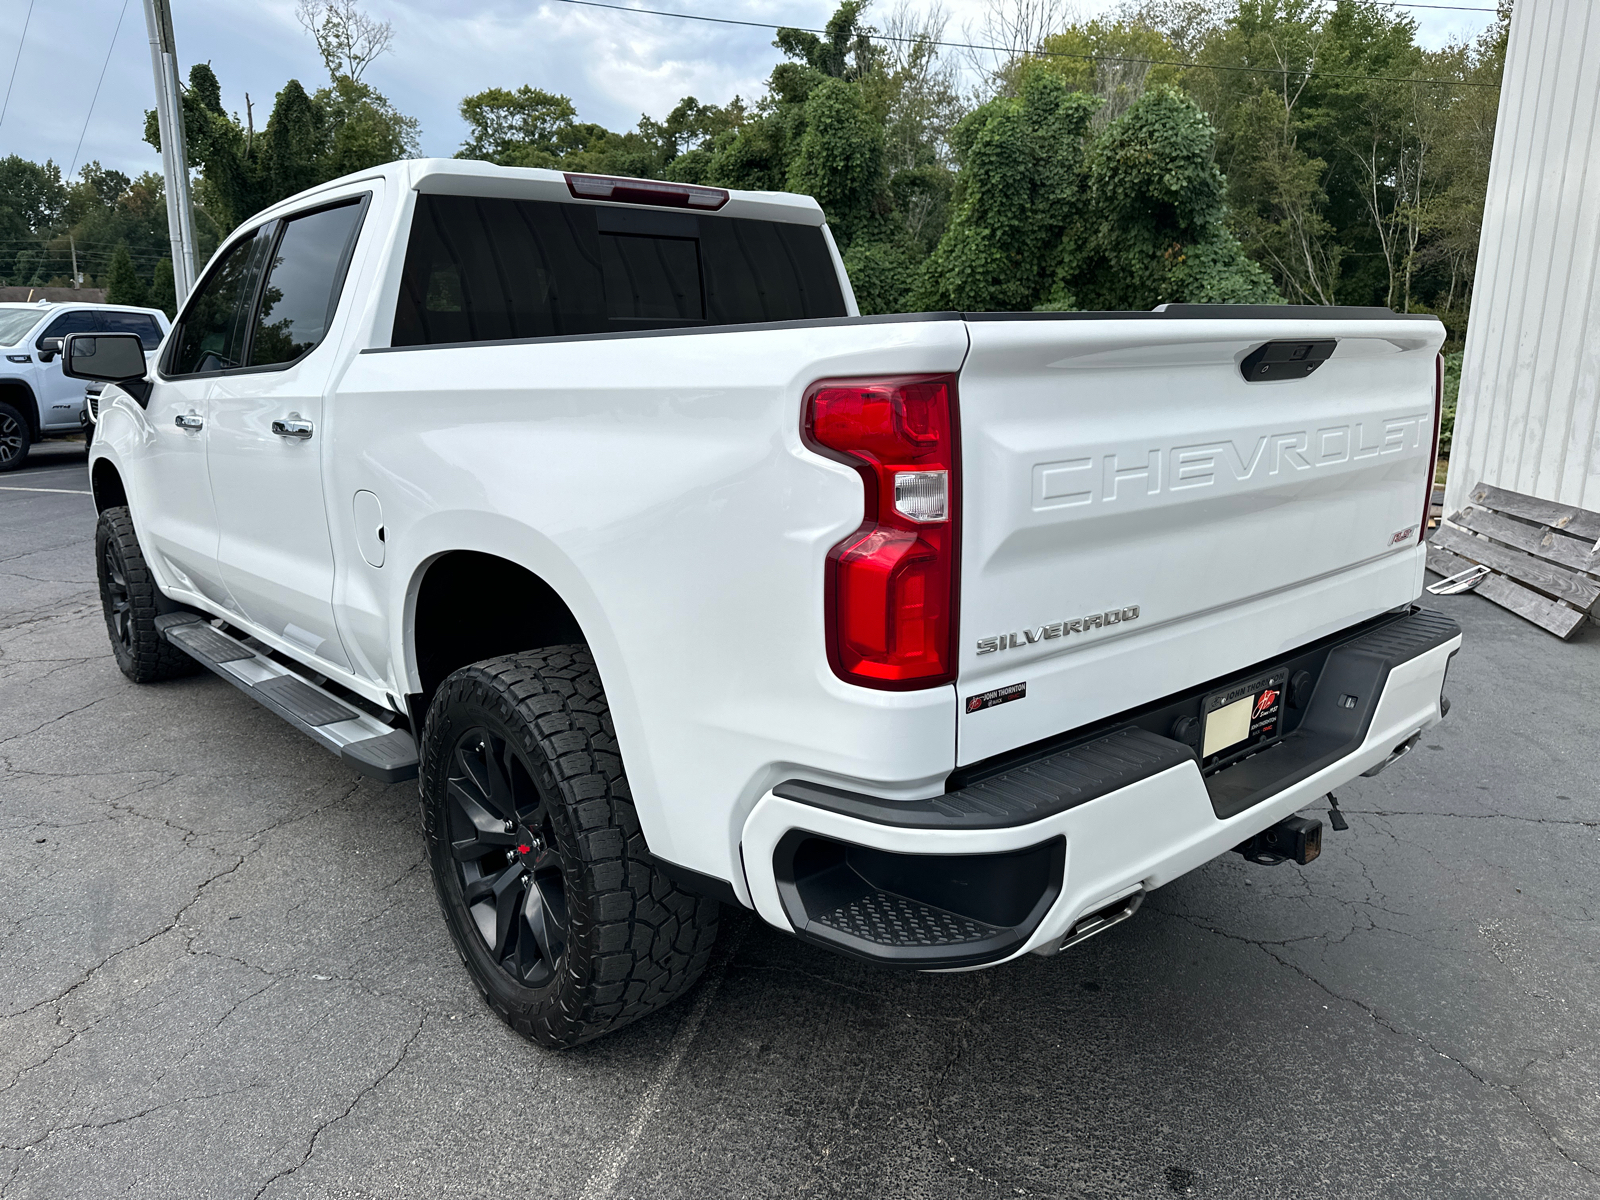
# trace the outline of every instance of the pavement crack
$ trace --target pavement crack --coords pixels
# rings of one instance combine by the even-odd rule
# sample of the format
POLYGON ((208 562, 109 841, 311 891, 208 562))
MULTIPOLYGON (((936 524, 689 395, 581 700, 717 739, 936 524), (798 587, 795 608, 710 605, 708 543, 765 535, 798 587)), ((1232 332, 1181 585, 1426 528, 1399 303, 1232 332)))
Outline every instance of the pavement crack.
POLYGON ((1600 1178, 1600 1172, 1572 1155, 1561 1143, 1522 1096, 1514 1083, 1501 1083, 1489 1078, 1464 1060, 1441 1049, 1422 1034, 1396 1024, 1379 1013, 1374 1006, 1336 991, 1309 971, 1279 954, 1272 947, 1286 944, 1249 938, 1214 927, 1181 912, 1163 908, 1168 914, 1212 935, 1255 947, 1281 965, 1296 973, 1332 999, 1355 1007, 1380 1027, 1399 1037, 1407 1038, 1458 1067, 1481 1086, 1508 1093, 1525 1112, 1534 1126, 1568 1162, 1594 1177, 1600 1178))
POLYGON ((401 1048, 394 1061, 371 1082, 359 1090, 342 1112, 321 1124, 313 1131, 305 1153, 298 1163, 273 1175, 254 1194, 252 1200, 257 1200, 278 1180, 289 1177, 306 1165, 314 1154, 320 1139, 327 1130, 349 1116, 364 1098, 374 1092, 404 1061, 412 1047, 422 1034, 426 1021, 426 1013, 419 1012, 416 1027, 401 1048))
POLYGON ((67 712, 49 719, 30 729, 0 739, 1 745, 26 737, 43 729, 85 711, 102 702, 107 697, 101 696, 67 712))
POLYGON ((207 877, 198 884, 193 897, 181 906, 170 920, 161 928, 136 941, 116 950, 90 967, 75 981, 60 993, 3 1016, 13 1018, 20 1017, 44 1007, 60 1004, 112 962, 123 955, 140 948, 177 929, 184 915, 201 900, 207 888, 214 883, 233 874, 258 850, 259 846, 238 855, 231 866, 207 877))

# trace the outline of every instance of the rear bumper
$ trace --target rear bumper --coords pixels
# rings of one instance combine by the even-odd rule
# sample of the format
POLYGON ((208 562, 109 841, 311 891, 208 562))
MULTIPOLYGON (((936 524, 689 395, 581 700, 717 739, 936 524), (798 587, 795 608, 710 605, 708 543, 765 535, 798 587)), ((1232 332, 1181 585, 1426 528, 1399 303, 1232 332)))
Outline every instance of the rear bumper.
POLYGON ((1441 693, 1449 658, 1462 645, 1459 630, 1445 618, 1420 611, 1333 650, 1301 727, 1277 746, 1206 778, 1190 748, 1132 725, 952 794, 925 801, 888 801, 791 780, 762 796, 743 827, 742 850, 747 882, 756 909, 769 923, 837 951, 888 964, 929 969, 957 969, 996 964, 1029 951, 1054 953, 1084 917, 1158 887, 1211 860, 1350 780, 1386 762, 1398 747, 1441 719, 1441 693), (989 896, 996 879, 1038 880, 1025 895, 989 896), (1317 717, 1319 704, 1343 709, 1344 731, 1317 717), (858 895, 851 895, 846 859, 859 847, 858 895), (981 867, 989 855, 1009 855, 1005 870, 981 867), (1358 711, 1337 702, 1358 693, 1358 711))

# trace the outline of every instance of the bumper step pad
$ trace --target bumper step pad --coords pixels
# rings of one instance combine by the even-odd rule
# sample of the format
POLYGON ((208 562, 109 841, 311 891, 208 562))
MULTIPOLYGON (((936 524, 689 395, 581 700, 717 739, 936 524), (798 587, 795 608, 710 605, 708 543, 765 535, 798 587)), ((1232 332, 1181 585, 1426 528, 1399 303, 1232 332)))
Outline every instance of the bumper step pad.
POLYGON ((188 612, 159 615, 155 623, 163 638, 344 760, 359 773, 389 784, 417 777, 418 755, 413 736, 404 730, 394 729, 212 625, 202 615, 188 612))
POLYGON ((814 923, 859 940, 879 945, 956 946, 983 941, 1003 932, 1000 928, 883 890, 866 887, 860 896, 812 918, 814 923))
POLYGON ((1018 851, 979 855, 908 854, 872 849, 801 831, 791 831, 777 847, 773 870, 785 912, 800 938, 849 955, 888 965, 918 969, 967 967, 993 962, 1014 952, 1029 938, 1059 894, 1065 869, 1065 840, 1058 837, 1018 851))

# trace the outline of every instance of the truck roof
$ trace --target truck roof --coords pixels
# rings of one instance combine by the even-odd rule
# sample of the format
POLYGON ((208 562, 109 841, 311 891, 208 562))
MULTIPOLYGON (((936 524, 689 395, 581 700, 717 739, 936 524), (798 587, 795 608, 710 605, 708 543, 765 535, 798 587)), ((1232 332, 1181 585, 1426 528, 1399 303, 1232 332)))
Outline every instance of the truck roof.
MULTIPOLYGON (((308 199, 364 179, 385 178, 400 187, 426 193, 553 201, 614 207, 647 208, 651 206, 573 197, 566 180, 567 172, 546 169, 505 167, 476 160, 426 158, 399 161, 332 180, 276 203, 241 224, 249 225, 299 206, 308 199)), ((810 196, 779 192, 721 189, 728 192, 729 200, 715 215, 821 226, 826 221, 818 203, 810 196)))

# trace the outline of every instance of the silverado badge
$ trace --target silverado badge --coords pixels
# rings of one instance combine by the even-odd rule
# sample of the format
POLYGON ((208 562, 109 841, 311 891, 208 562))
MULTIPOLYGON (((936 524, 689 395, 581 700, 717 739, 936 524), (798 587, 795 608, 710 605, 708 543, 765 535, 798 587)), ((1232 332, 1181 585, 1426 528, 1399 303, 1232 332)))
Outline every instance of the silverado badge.
POLYGON ((1135 605, 1044 625, 1031 629, 978 639, 976 646, 977 653, 981 655, 1011 648, 1017 648, 1078 633, 1084 633, 1137 619, 1140 614, 1140 607, 1135 605))

